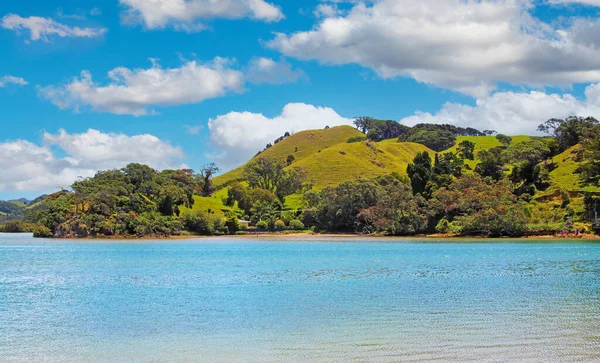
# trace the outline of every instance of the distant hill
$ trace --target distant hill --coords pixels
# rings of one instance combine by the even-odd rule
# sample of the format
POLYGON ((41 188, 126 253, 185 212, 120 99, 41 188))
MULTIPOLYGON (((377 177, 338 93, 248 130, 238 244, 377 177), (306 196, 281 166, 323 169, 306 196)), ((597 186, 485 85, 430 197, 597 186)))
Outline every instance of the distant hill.
MULTIPOLYGON (((345 143, 350 138, 364 136, 361 132, 350 126, 338 126, 327 129, 303 131, 293 134, 272 146, 272 147, 251 158, 249 162, 259 157, 272 158, 281 160, 285 160, 289 155, 293 155, 296 163, 298 162, 330 147, 341 143, 345 143)), ((222 175, 215 177, 213 181, 217 187, 222 187, 233 181, 243 179, 244 165, 222 175)))
MULTIPOLYGON (((378 142, 366 141, 347 143, 349 138, 366 136, 351 126, 340 126, 327 129, 302 131, 285 138, 252 158, 245 164, 214 179, 220 197, 205 201, 211 208, 224 210, 228 208, 219 203, 221 198, 227 195, 227 187, 232 181, 243 181, 243 171, 247 164, 258 158, 274 158, 285 161, 290 154, 295 158, 290 167, 297 167, 304 170, 316 190, 331 186, 336 186, 344 182, 362 178, 368 179, 394 172, 405 176, 407 166, 418 152, 427 151, 433 156, 436 152, 421 144, 401 142, 394 138, 378 142)), ((576 198, 581 198, 584 191, 600 192, 600 188, 579 186, 578 175, 574 173, 579 164, 574 158, 574 147, 552 158, 558 167, 550 173, 551 184, 547 191, 540 191, 539 197, 556 195, 558 190, 570 191, 576 198)), ((475 142, 475 156, 480 151, 502 146, 495 136, 457 136, 455 145, 439 153, 456 152, 459 143, 465 140, 475 142)), ((288 208, 299 208, 301 204, 301 195, 295 194, 285 199, 288 208)), ((532 139, 531 135, 512 136, 512 145, 532 139)), ((472 168, 476 166, 478 160, 465 160, 466 164, 472 168)), ((196 208, 203 208, 201 200, 196 208)))

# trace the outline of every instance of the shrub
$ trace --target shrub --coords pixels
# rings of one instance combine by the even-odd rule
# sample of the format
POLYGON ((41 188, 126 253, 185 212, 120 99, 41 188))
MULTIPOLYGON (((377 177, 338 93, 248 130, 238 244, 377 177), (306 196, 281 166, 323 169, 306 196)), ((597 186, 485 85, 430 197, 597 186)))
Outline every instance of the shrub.
POLYGON ((450 230, 450 228, 448 220, 444 217, 438 223, 435 228, 437 232, 442 233, 448 233, 450 230))
POLYGON ((292 229, 297 230, 301 230, 305 228, 305 225, 299 220, 293 220, 289 222, 289 227, 292 229))
POLYGON ((181 215, 181 219, 184 227, 189 231, 204 235, 224 234, 225 223, 223 218, 204 211, 194 211, 186 210, 181 215))
POLYGON ((53 237, 52 231, 48 228, 45 226, 36 226, 33 231, 33 237, 38 238, 49 238, 53 237))
POLYGON ((260 221, 256 223, 256 228, 259 229, 264 230, 268 229, 268 222, 264 221, 260 221))
POLYGON ((238 221, 237 217, 232 215, 228 217, 225 223, 225 226, 230 234, 234 234, 240 229, 240 225, 238 221))
POLYGON ((285 223, 281 220, 276 220, 274 224, 274 228, 278 230, 281 230, 285 228, 285 223))
POLYGON ((367 137, 365 136, 353 136, 355 137, 350 137, 347 141, 347 143, 353 143, 365 141, 367 140, 367 137))

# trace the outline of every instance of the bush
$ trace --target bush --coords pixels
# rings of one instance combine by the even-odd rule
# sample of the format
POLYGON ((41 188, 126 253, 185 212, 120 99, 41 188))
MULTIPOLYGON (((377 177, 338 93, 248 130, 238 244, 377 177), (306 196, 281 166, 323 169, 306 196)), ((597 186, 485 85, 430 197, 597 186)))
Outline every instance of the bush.
POLYGON ((33 231, 33 237, 38 238, 49 238, 53 237, 52 231, 48 228, 44 226, 36 226, 33 231))
POLYGON ((305 229, 305 225, 299 220, 293 220, 289 222, 289 227, 292 229, 297 230, 301 230, 305 229))
POLYGON ((347 141, 347 143, 353 143, 365 141, 367 140, 367 137, 365 136, 353 136, 355 137, 350 137, 347 141))
POLYGON ((240 231, 240 225, 236 216, 232 215, 231 214, 225 223, 225 226, 230 234, 235 234, 239 229, 240 231))
POLYGON ((278 230, 283 230, 285 227, 285 223, 281 220, 276 220, 274 224, 274 228, 278 230))
POLYGON ((225 224, 224 218, 215 215, 204 211, 194 211, 186 210, 181 215, 181 219, 184 226, 188 231, 194 232, 203 235, 207 235, 224 234, 225 224))
POLYGON ((260 221, 256 223, 256 228, 259 229, 264 230, 268 229, 268 222, 264 221, 260 221))
POLYGON ((444 216, 438 223, 435 228, 437 232, 445 234, 449 232, 450 230, 450 224, 446 218, 444 216))

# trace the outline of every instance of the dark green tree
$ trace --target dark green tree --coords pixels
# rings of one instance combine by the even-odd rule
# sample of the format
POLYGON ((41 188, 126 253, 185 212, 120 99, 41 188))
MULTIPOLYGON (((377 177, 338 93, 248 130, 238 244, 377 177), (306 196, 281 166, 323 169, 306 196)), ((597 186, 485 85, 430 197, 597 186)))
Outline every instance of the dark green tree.
POLYGON ((474 157, 475 143, 471 141, 467 140, 464 140, 459 143, 458 148, 457 147, 458 154, 461 158, 469 160, 474 160, 474 157))
POLYGON ((413 194, 423 194, 426 189, 427 183, 431 180, 432 176, 432 161, 430 156, 428 152, 424 151, 417 154, 413 160, 413 163, 408 165, 407 169, 407 173, 411 181, 411 183, 413 194))

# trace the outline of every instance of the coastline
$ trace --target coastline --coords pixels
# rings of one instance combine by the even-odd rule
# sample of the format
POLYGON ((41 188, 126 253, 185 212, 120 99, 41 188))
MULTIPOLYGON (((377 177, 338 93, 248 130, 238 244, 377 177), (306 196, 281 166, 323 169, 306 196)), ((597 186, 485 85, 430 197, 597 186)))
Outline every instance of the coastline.
POLYGON ((39 238, 35 240, 62 240, 88 242, 100 241, 107 242, 122 243, 158 241, 182 241, 205 240, 209 239, 214 240, 273 240, 290 241, 294 242, 301 241, 307 242, 329 240, 335 239, 377 241, 410 240, 433 240, 451 242, 454 240, 466 240, 496 242, 501 242, 507 240, 521 241, 536 240, 540 240, 552 242, 557 241, 600 241, 600 236, 592 234, 581 234, 577 236, 545 235, 533 235, 518 237, 504 237, 492 238, 484 236, 458 236, 438 234, 427 235, 405 236, 365 235, 346 233, 326 233, 298 232, 292 233, 270 232, 263 233, 252 233, 235 235, 208 236, 187 234, 176 236, 112 236, 77 238, 72 237, 52 238, 39 238))

